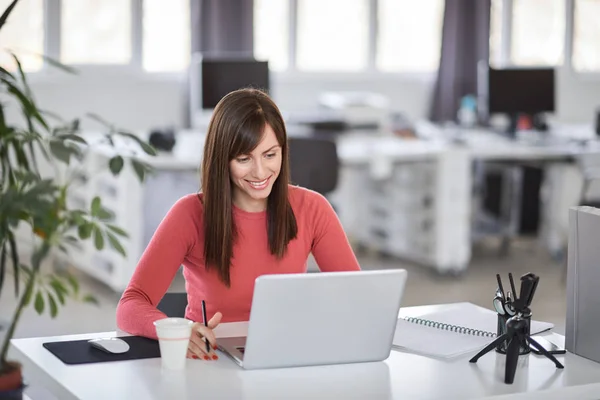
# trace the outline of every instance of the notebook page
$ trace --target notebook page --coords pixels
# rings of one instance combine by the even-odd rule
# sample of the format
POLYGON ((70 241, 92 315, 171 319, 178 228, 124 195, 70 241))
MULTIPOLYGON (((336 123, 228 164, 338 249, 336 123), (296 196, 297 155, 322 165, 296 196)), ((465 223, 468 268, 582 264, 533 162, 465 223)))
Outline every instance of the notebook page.
MULTIPOLYGON (((450 358, 481 349, 494 340, 494 337, 478 336, 436 328, 409 322, 401 318, 398 321, 393 342, 395 348, 433 357, 450 358)), ((468 303, 460 303, 442 311, 426 314, 417 318, 453 325, 461 326, 486 332, 497 333, 497 314, 493 311, 468 303)), ((531 335, 553 328, 554 324, 532 320, 531 335)))
POLYGON ((399 319, 397 325, 393 341, 394 347, 399 350, 404 350, 418 354, 441 358, 450 358, 473 351, 482 349, 486 345, 491 342, 493 338, 468 335, 425 326, 399 319))
MULTIPOLYGON (((435 321, 441 323, 460 326, 487 332, 497 333, 497 315, 494 311, 469 303, 461 303, 449 309, 424 315, 419 318, 435 321)), ((555 326, 551 323, 532 320, 529 334, 534 335, 547 330, 551 329, 555 326)))

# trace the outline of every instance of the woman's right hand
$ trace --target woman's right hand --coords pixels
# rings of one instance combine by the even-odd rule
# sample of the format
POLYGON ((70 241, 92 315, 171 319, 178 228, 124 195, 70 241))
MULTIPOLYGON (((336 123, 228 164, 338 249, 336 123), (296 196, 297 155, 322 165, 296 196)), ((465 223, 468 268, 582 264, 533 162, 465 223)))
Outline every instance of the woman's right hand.
POLYGON ((209 321, 206 327, 203 323, 195 322, 192 326, 192 330, 190 340, 188 347, 187 357, 191 358, 207 360, 217 360, 218 358, 214 350, 217 348, 216 338, 212 330, 220 323, 222 316, 221 312, 217 312, 209 321), (205 338, 207 339, 210 345, 210 349, 207 353, 205 338))

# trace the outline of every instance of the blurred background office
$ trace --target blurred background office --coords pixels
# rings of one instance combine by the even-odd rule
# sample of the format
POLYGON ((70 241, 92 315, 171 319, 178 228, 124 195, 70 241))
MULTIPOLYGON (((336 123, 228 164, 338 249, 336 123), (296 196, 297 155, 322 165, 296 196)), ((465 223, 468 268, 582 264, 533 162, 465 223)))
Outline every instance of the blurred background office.
MULTIPOLYGON (((160 152, 144 160, 154 169, 142 185, 131 179, 133 169, 118 177, 84 167, 79 189, 70 194, 74 204, 88 205, 96 195, 115 212, 115 223, 128 232, 126 259, 108 248, 98 252, 92 244, 68 256, 58 255, 48 268, 66 269, 80 276, 83 286, 100 300, 98 306, 69 301, 56 318, 38 317, 28 308, 17 331, 16 337, 52 335, 113 330, 115 306, 155 228, 178 197, 198 190, 203 138, 213 105, 227 90, 252 85, 267 89, 284 113, 291 138, 292 180, 324 194, 334 206, 364 269, 407 268, 409 273, 404 306, 468 301, 491 308, 497 273, 521 275, 531 271, 542 277, 533 308, 536 318, 555 323, 559 332, 564 331, 565 303, 565 264, 569 206, 595 201, 594 169, 587 166, 600 154, 596 142, 600 102, 600 0, 21 0, 0 36, 0 44, 22 56, 22 63, 39 106, 68 119, 94 112, 119 127, 149 139, 160 152), (36 55, 41 53, 77 69, 78 74, 68 74, 36 55)), ((9 284, 2 293, 2 319, 6 319, 16 303, 9 284)), ((81 121, 82 134, 101 132, 104 126, 89 118, 81 121)), ((183 278, 178 275, 169 290, 183 292, 183 278)), ((2 53, 1 66, 14 71, 12 59, 2 53)), ((18 109, 9 109, 5 118, 17 118, 18 109)), ((0 0, 2 11, 11 1, 0 0)), ((311 258, 308 270, 317 270, 311 258)))

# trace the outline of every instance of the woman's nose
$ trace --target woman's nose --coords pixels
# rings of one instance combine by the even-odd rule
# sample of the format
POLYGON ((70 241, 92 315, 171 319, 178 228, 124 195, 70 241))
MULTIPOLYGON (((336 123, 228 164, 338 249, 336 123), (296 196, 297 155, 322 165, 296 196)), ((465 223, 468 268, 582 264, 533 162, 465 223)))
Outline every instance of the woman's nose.
POLYGON ((261 159, 255 163, 254 164, 254 172, 253 170, 255 177, 256 177, 260 179, 264 178, 264 172, 265 170, 264 161, 261 159))

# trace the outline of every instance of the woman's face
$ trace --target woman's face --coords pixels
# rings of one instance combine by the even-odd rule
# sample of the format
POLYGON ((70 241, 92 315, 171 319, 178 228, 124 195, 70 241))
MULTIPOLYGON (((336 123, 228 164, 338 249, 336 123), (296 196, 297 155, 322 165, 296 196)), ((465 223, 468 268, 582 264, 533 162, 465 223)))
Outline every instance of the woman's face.
POLYGON ((243 210, 251 212, 265 211, 266 207, 266 201, 272 189, 273 184, 280 173, 282 161, 282 149, 277 140, 275 133, 271 127, 267 123, 262 140, 254 150, 249 154, 240 155, 234 159, 230 161, 230 177, 233 184, 233 200, 235 205, 243 210))

